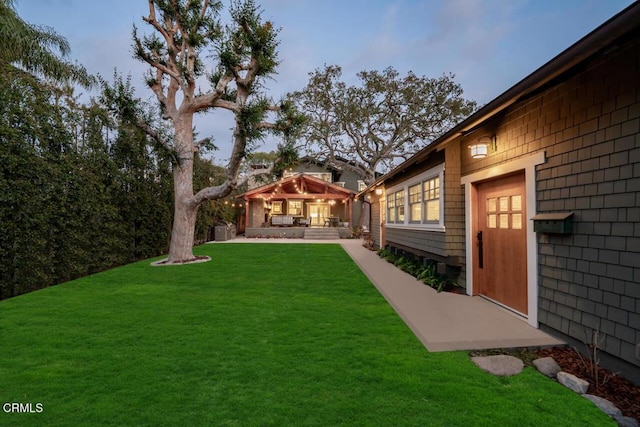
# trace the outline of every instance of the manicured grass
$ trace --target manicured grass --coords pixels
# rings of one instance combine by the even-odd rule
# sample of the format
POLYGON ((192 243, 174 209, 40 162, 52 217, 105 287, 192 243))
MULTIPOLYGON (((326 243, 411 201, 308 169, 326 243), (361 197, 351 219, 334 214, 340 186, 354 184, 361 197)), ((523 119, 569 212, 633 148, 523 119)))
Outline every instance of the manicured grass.
POLYGON ((214 426, 367 425, 476 426, 512 425, 517 426, 605 426, 609 419, 586 400, 528 368, 519 377, 499 378, 486 374, 473 365, 466 352, 428 353, 339 245, 282 244, 219 244, 197 247, 197 253, 211 255, 212 262, 174 267, 151 267, 148 260, 5 301, 0 302, 0 402, 43 403, 42 413, 0 413, 0 425, 95 426, 214 426))

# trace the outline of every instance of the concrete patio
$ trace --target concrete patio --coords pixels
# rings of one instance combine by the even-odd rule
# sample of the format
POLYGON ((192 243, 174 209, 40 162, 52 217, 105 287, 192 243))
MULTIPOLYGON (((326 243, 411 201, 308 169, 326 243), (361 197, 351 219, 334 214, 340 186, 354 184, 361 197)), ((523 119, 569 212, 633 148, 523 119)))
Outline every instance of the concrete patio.
POLYGON ((255 239, 240 237, 224 243, 329 243, 340 244, 428 350, 432 352, 444 351, 526 347, 547 347, 565 343, 527 324, 525 320, 505 309, 482 298, 443 292, 439 293, 379 257, 376 252, 366 250, 359 239, 323 240, 318 241, 297 239, 255 239))

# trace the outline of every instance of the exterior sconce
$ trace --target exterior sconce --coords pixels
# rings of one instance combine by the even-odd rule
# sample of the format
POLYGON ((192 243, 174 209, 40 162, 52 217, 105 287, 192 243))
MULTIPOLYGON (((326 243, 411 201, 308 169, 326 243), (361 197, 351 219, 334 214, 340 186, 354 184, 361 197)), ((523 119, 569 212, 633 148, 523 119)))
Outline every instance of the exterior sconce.
POLYGON ((383 192, 382 188, 376 188, 375 190, 375 194, 379 196, 383 194, 383 192))
POLYGON ((496 136, 495 135, 491 136, 485 136, 481 137, 473 144, 469 146, 472 158, 476 159, 480 159, 486 157, 488 153, 490 147, 492 152, 495 152, 497 149, 496 140, 496 136))

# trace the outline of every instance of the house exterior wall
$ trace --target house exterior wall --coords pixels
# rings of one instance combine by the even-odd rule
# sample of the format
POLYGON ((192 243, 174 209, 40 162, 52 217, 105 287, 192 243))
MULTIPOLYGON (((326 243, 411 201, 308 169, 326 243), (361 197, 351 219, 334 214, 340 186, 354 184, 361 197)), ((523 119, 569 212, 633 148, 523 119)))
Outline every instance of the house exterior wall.
POLYGON ((373 202, 371 202, 371 237, 374 243, 375 247, 379 249, 381 246, 382 237, 381 234, 381 229, 380 225, 382 221, 379 198, 373 202))
MULTIPOLYGON (((459 159, 458 155, 457 167, 452 167, 453 173, 451 179, 448 175, 448 168, 444 173, 444 181, 441 185, 441 195, 444 205, 444 221, 445 227, 451 226, 455 229, 461 229, 461 235, 457 236, 454 232, 451 236, 444 230, 434 231, 394 224, 385 224, 385 245, 413 255, 428 258, 458 267, 460 262, 460 258, 464 256, 464 210, 462 204, 458 202, 451 204, 451 209, 449 208, 447 192, 451 191, 455 194, 461 193, 459 159), (450 219, 447 215, 451 215, 450 219)), ((401 175, 389 180, 384 183, 385 189, 389 190, 406 182, 410 182, 426 170, 442 166, 445 161, 445 151, 432 153, 428 159, 410 167, 401 175)), ((371 193, 372 212, 377 212, 372 217, 372 235, 374 242, 379 243, 381 239, 379 228, 380 220, 380 197, 388 197, 388 193, 384 196, 376 197, 371 193)), ((454 148, 450 151, 455 155, 460 150, 454 148)))
MULTIPOLYGON (((314 162, 307 161, 295 166, 293 169, 294 172, 306 173, 304 172, 313 173, 332 172, 332 182, 344 182, 344 187, 355 192, 359 192, 358 183, 358 176, 354 173, 348 170, 342 171, 337 171, 331 168, 328 168, 321 164, 314 162)), ((356 202, 352 204, 352 216, 354 224, 350 224, 350 227, 352 227, 365 224, 359 224, 362 213, 362 207, 361 203, 356 202)), ((341 219, 341 221, 348 221, 349 219, 348 214, 345 214, 344 210, 336 209, 336 213, 341 219)))
POLYGON ((602 350, 638 367, 640 362, 636 355, 636 348, 640 341, 640 192, 640 46, 636 36, 633 41, 592 60, 573 75, 525 100, 517 103, 465 139, 455 142, 461 151, 462 176, 483 170, 489 170, 503 163, 541 151, 545 152, 546 162, 537 167, 536 209, 538 213, 557 212, 574 212, 573 233, 568 235, 538 234, 538 320, 540 324, 582 342, 591 342, 591 332, 598 330, 603 339, 602 350), (481 160, 472 160, 466 148, 469 142, 483 134, 496 134, 498 150, 481 160))
POLYGON ((459 144, 450 144, 445 147, 444 198, 444 216, 446 232, 445 237, 445 251, 447 255, 449 264, 460 268, 460 274, 457 280, 458 285, 462 287, 466 287, 465 249, 465 219, 464 188, 461 184, 461 148, 459 144))
POLYGON ((249 214, 248 223, 248 227, 261 227, 265 220, 265 214, 264 203, 260 200, 259 202, 253 201, 246 204, 249 208, 248 216, 249 214))
POLYGON ((388 245, 400 248, 408 251, 415 250, 415 255, 431 255, 439 261, 443 262, 446 260, 447 254, 445 247, 446 238, 444 233, 440 232, 433 232, 417 230, 402 229, 386 227, 386 241, 388 245))
POLYGON ((292 168, 294 172, 311 172, 315 173, 330 172, 324 166, 316 163, 310 162, 304 162, 292 168))

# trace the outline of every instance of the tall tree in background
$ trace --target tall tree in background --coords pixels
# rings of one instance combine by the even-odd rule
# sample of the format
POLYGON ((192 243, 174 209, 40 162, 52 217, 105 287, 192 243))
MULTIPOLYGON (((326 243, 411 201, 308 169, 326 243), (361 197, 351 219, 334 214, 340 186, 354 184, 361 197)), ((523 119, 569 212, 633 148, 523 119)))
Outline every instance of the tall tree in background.
POLYGON ((417 76, 410 71, 404 78, 391 66, 383 71, 363 71, 358 74, 361 86, 349 86, 341 81, 341 68, 337 66, 327 66, 311 73, 309 83, 303 90, 292 95, 300 109, 309 118, 302 134, 308 153, 327 161, 338 167, 351 170, 357 174, 368 184, 374 181, 376 172, 389 170, 397 160, 407 159, 475 110, 477 103, 463 99, 461 86, 455 83, 452 75, 444 75, 438 79, 417 76))
POLYGON ((0 65, 7 66, 14 71, 22 70, 53 81, 57 83, 72 82, 78 83, 84 86, 91 86, 95 80, 90 76, 82 66, 68 62, 64 59, 69 53, 70 49, 67 40, 58 34, 51 28, 30 24, 21 19, 16 13, 13 0, 0 0, 0 50, 0 65))
POLYGON ((238 173, 243 158, 268 131, 284 131, 299 121, 290 104, 275 105, 265 96, 259 93, 262 81, 274 73, 277 65, 277 31, 269 21, 263 21, 259 9, 252 0, 241 1, 233 0, 229 10, 231 18, 229 25, 223 26, 220 21, 221 2, 205 0, 149 0, 149 14, 142 19, 155 31, 152 35, 140 37, 135 26, 133 34, 136 57, 151 66, 147 82, 159 102, 162 118, 171 124, 172 133, 163 135, 142 119, 136 123, 159 143, 173 151, 173 173, 175 208, 168 263, 181 263, 193 260, 194 231, 198 208, 205 200, 214 200, 227 196, 238 184, 238 173), (193 115, 219 108, 233 112, 235 119, 232 150, 225 181, 221 184, 204 188, 194 193, 193 177, 194 155, 208 139, 195 141, 193 115), (205 49, 214 50, 217 64, 209 73, 204 64, 205 49), (275 114, 275 120, 269 121, 271 113, 275 114), (209 88, 202 92, 202 86, 209 88))

